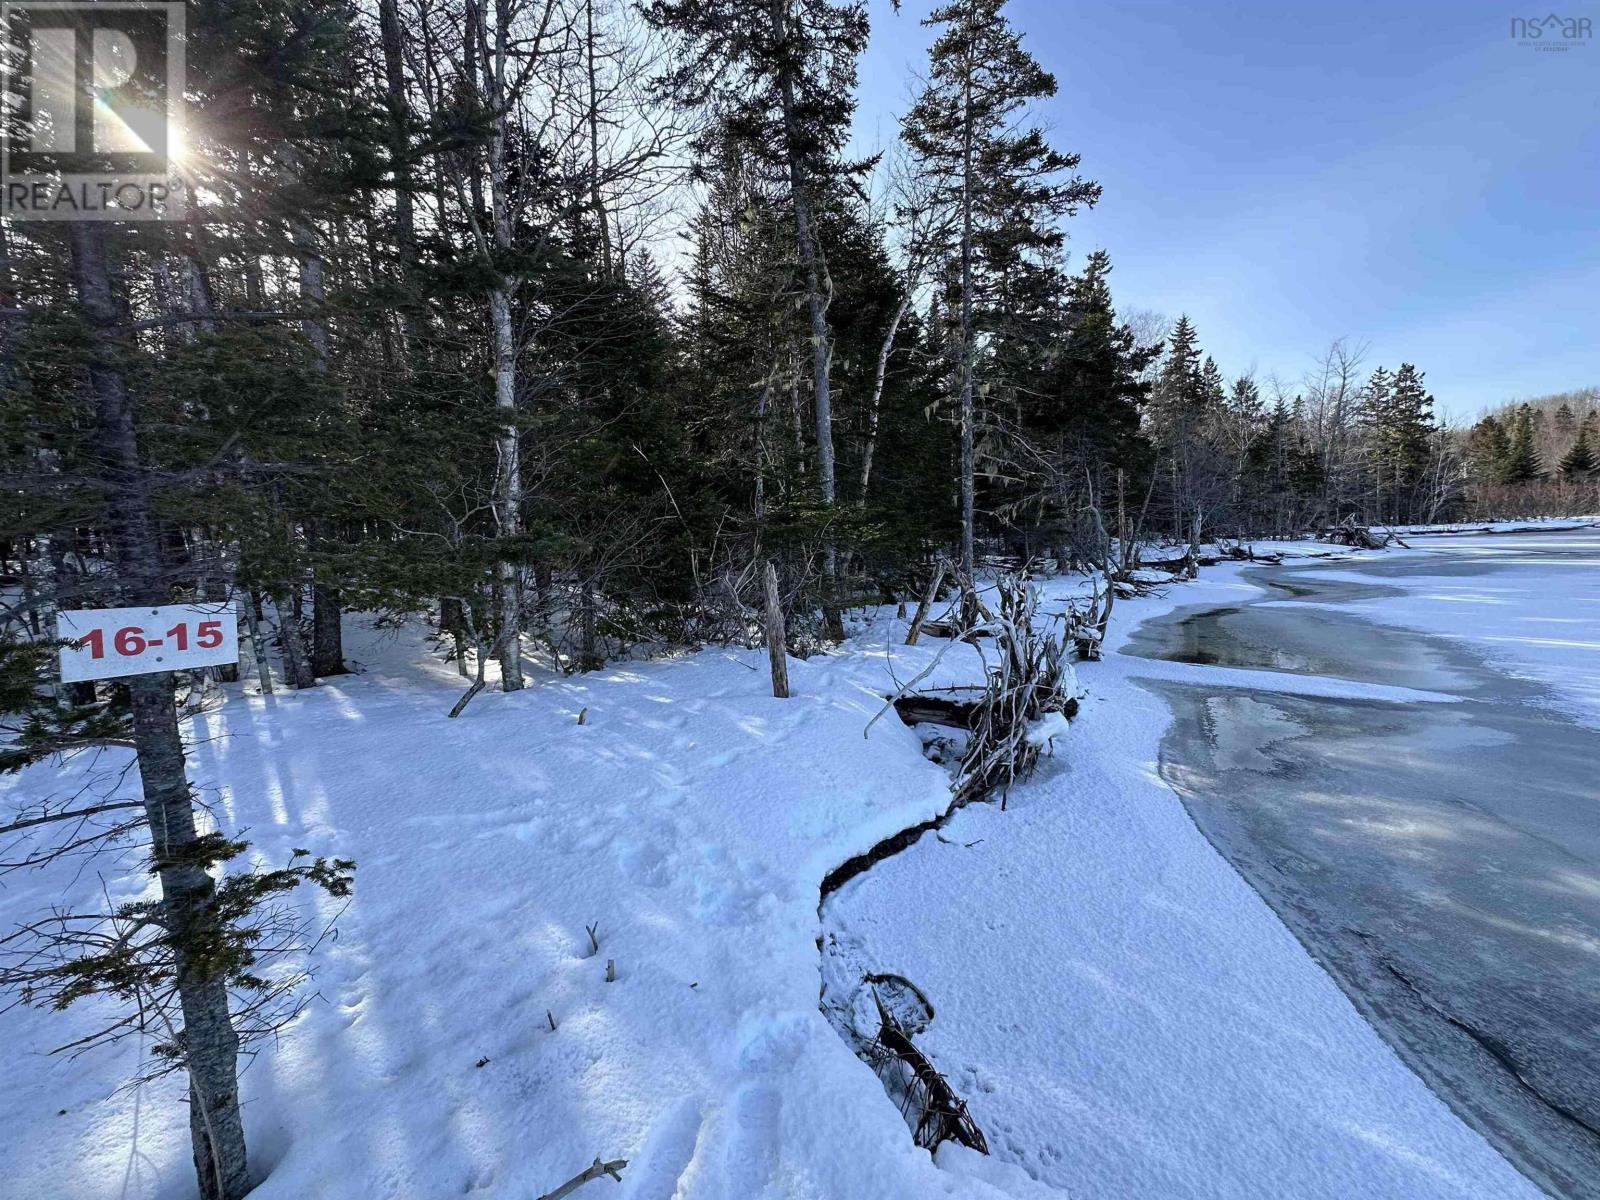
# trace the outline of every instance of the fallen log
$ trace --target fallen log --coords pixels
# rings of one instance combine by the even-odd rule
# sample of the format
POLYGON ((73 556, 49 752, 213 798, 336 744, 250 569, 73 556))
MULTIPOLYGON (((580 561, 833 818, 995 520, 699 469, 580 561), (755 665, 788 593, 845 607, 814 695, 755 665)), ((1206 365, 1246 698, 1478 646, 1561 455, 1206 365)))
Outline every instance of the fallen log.
POLYGON ((976 628, 963 631, 955 622, 949 621, 937 620, 924 622, 921 626, 919 632, 931 637, 949 640, 971 640, 975 638, 993 637, 989 630, 976 628))
POLYGON ((928 587, 920 600, 905 641, 908 646, 916 645, 930 609, 936 599, 948 567, 947 562, 941 557, 938 561, 928 587))
POLYGON ((874 999, 881 1021, 880 1029, 872 1049, 880 1060, 878 1070, 881 1078, 885 1069, 900 1065, 908 1072, 908 1076, 894 1082, 904 1091, 902 1110, 909 1120, 914 1113, 913 1139, 915 1144, 933 1152, 943 1141, 955 1141, 983 1154, 989 1153, 985 1137, 971 1117, 965 1103, 902 1028, 874 991, 874 999))
POLYGON ((1335 525, 1325 527, 1317 534, 1317 539, 1322 542, 1360 549, 1379 550, 1385 548, 1391 539, 1391 535, 1386 535, 1381 539, 1374 535, 1371 530, 1356 523, 1353 517, 1349 517, 1335 525))
MULTIPOLYGON (((905 725, 927 723, 955 729, 972 730, 980 713, 985 691, 980 688, 972 688, 972 698, 920 694, 910 694, 892 698, 892 702, 897 714, 905 725)), ((1069 720, 1077 714, 1079 702, 1075 696, 1060 698, 1060 709, 1069 720)), ((1059 693, 1052 689, 1039 688, 1037 694, 1042 703, 1048 706, 1059 697, 1059 693)))

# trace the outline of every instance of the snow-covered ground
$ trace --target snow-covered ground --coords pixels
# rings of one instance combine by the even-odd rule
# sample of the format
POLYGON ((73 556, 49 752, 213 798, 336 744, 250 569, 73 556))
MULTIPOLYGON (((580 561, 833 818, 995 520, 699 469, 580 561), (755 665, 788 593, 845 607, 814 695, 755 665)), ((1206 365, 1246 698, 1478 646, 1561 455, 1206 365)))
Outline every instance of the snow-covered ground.
POLYGON ((1382 525, 1373 527, 1379 531, 1394 533, 1406 539, 1412 536, 1478 534, 1491 533, 1496 534, 1561 531, 1583 526, 1600 524, 1600 513, 1583 516, 1511 519, 1513 520, 1445 523, 1413 525, 1382 525))
MULTIPOLYGON (((863 942, 938 924, 954 954, 930 991, 940 1011, 925 1045, 968 1096, 997 1153, 921 1152, 876 1080, 819 1012, 818 887, 828 869, 944 807, 949 780, 892 718, 862 732, 886 692, 928 663, 941 644, 902 648, 903 623, 881 615, 835 654, 790 664, 793 700, 770 698, 762 653, 716 650, 565 679, 546 675, 523 694, 482 694, 458 721, 444 718, 461 685, 411 631, 351 630, 352 655, 367 671, 302 694, 232 695, 192 725, 194 780, 230 829, 244 828, 263 859, 278 864, 297 846, 358 860, 355 898, 318 960, 321 999, 245 1072, 246 1123, 262 1197, 538 1197, 601 1155, 630 1159, 621 1186, 601 1179, 581 1192, 633 1200, 708 1200, 1078 1196, 1517 1197, 1532 1189, 1406 1070, 1272 914, 1200 835, 1156 772, 1157 746, 1171 715, 1116 656, 1083 672, 1090 698, 1056 760, 1013 796, 1010 812, 974 807, 943 830, 950 862, 947 889, 897 899, 896 920, 863 942), (1033 907, 1005 903, 1021 879, 1052 881, 1033 907), (1035 966, 1019 986, 999 986, 998 958, 1035 966), (1043 1005, 1063 1035, 1039 1039, 1028 1020, 1043 1005), (964 1030, 962 1062, 940 1058, 953 1030, 964 1030)), ((64 1059, 45 1052, 93 1028, 98 1013, 90 1006, 61 1015, 17 1009, 0 1016, 7 1091, 0 1098, 4 1198, 178 1198, 194 1194, 177 1081, 119 1091, 141 1048, 64 1059)), ((94 873, 14 877, 0 894, 0 925, 59 901, 132 898, 146 886, 141 875, 94 873)), ((1248 590, 1230 564, 1156 598, 1119 604, 1114 641, 1139 617, 1248 590)), ((0 780, 0 802, 61 792, 123 765, 112 755, 0 780)), ((1251 687, 1252 672, 1141 662, 1140 674, 1251 687)), ((976 655, 955 648, 929 683, 975 678, 976 655)), ((846 888, 893 887, 893 860, 846 888)), ((1449 697, 1399 688, 1386 697, 1432 703, 1449 697)), ((1308 678, 1293 686, 1317 694, 1350 685, 1308 678)))

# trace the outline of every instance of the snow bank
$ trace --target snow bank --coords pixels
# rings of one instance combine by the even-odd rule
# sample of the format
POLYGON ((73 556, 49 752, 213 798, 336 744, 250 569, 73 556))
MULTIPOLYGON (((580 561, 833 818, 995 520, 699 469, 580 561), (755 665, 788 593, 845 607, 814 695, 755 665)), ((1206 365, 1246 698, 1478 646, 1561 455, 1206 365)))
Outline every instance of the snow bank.
MULTIPOLYGON (((843 961, 829 965, 830 984, 846 986, 866 971, 904 975, 925 992, 937 1015, 917 1040, 966 1101, 997 1159, 1070 1196, 1107 1200, 1534 1200, 1540 1193, 1446 1107, 1400 1060, 1247 883, 1217 854, 1157 772, 1159 743, 1171 719, 1165 703, 1140 680, 1184 678, 1238 686, 1222 704, 1260 705, 1261 673, 1148 661, 1118 654, 1136 620, 1188 604, 1226 604, 1259 593, 1232 564, 1202 572, 1199 582, 1117 609, 1106 658, 1081 670, 1089 695, 1068 739, 1030 784, 1013 790, 1005 813, 990 805, 962 809, 939 833, 844 886, 825 910, 843 961)), ((1401 688, 1274 674, 1270 691, 1391 698, 1401 688)), ((1273 735, 1291 739, 1304 731, 1282 718, 1273 735)), ((1248 746, 1224 751, 1248 760, 1248 746)), ((940 1161, 971 1157, 952 1149, 940 1161)))
MULTIPOLYGON (((947 803, 948 776, 922 756, 919 736, 890 719, 862 732, 886 693, 927 665, 943 644, 899 647, 905 624, 888 619, 831 656, 789 664, 794 700, 770 698, 763 652, 712 651, 565 679, 546 674, 520 695, 482 694, 457 722, 444 719, 461 686, 412 631, 351 630, 350 645, 368 671, 301 694, 248 695, 235 686, 223 708, 188 723, 196 786, 274 864, 296 846, 357 859, 356 897, 320 958, 319 1001, 245 1072, 246 1121, 261 1200, 539 1196, 601 1155, 630 1159, 620 1186, 599 1180, 584 1191, 626 1200, 864 1200, 1048 1195, 1054 1183, 1083 1198, 1335 1194, 1300 1186, 1342 1172, 1346 1196, 1479 1195, 1514 1196, 1519 1181, 1400 1066, 1265 908, 1200 837, 1155 773, 1155 744, 1168 718, 1160 702, 1109 666, 1087 678, 1095 693, 1040 782, 1014 792, 1011 814, 980 807, 963 816, 963 841, 1006 833, 1016 855, 952 853, 948 911, 900 910, 902 939, 937 921, 947 958, 936 977, 941 1013, 929 1050, 972 1101, 997 1155, 920 1152, 872 1073, 852 1055, 818 1011, 818 886, 827 870, 947 803), (1022 877, 1052 881, 1046 905, 984 925, 1000 894, 1022 877), (987 1031, 952 1063, 939 1028, 987 1031), (1037 1037, 1040 1004, 1069 1036, 1037 1037)), ((95 1026, 90 1007, 64 1014, 5 1013, 4 1198, 174 1200, 194 1194, 181 1092, 175 1079, 121 1092, 140 1047, 68 1060, 45 1052, 95 1026)), ((50 870, 13 880, 0 895, 0 922, 99 895, 101 879, 50 870)), ((111 752, 62 770, 42 766, 0 782, 7 802, 107 782, 127 763, 111 752)), ((1157 598, 1117 606, 1113 644, 1132 615, 1247 587, 1231 565, 1157 598)), ((925 684, 972 683, 976 654, 954 647, 925 684)), ((99 864, 114 899, 136 895, 146 880, 99 864)), ((851 886, 887 887, 889 863, 851 886)))
MULTIPOLYGON (((321 955, 318 1003, 244 1074, 246 1117, 262 1198, 539 1196, 601 1155, 630 1159, 619 1197, 895 1196, 998 1195, 941 1169, 912 1145, 876 1080, 846 1049, 818 1011, 817 897, 826 870, 948 803, 948 777, 921 756, 919 737, 891 718, 861 732, 890 686, 882 642, 857 644, 840 657, 790 663, 794 700, 771 699, 763 654, 715 651, 567 679, 547 677, 521 695, 483 694, 457 722, 444 718, 460 686, 411 636, 352 632, 355 658, 374 658, 373 671, 297 695, 239 696, 189 726, 194 781, 231 828, 245 827, 258 853, 276 863, 295 846, 357 859, 357 890, 335 945, 321 955), (598 924, 599 952, 592 953, 584 926, 598 924)), ((0 1194, 18 1199, 185 1198, 194 1187, 177 1081, 117 1093, 138 1048, 72 1060, 44 1056, 94 1023, 89 1009, 63 1016, 20 1010, 5 1014, 8 1093, 0 1103, 8 1157, 0 1194)), ((9 923, 65 895, 90 900, 100 881, 55 873, 25 877, 0 894, 0 919, 9 923)), ((91 768, 82 762, 66 773, 43 767, 1 782, 7 800, 78 786, 91 768)), ((902 676, 936 653, 937 645, 897 654, 902 676)), ((940 672, 972 673, 963 647, 940 672)), ((120 766, 103 754, 94 771, 120 766)))

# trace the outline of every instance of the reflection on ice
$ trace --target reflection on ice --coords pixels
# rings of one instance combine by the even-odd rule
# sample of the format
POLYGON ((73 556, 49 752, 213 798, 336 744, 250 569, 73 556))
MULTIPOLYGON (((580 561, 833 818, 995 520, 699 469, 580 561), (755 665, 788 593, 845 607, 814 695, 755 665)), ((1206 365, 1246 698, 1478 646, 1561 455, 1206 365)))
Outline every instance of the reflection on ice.
POLYGON ((1279 742, 1309 735, 1312 730, 1293 719, 1282 709, 1249 695, 1230 694, 1208 697, 1206 701, 1207 729, 1213 748, 1213 759, 1218 770, 1272 771, 1278 763, 1267 751, 1279 742))

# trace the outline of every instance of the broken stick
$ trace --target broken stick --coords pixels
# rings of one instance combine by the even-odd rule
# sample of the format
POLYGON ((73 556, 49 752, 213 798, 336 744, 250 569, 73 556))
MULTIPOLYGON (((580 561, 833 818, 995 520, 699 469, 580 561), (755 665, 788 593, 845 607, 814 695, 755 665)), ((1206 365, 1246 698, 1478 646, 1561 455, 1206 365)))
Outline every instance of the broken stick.
POLYGON ((538 1200, 560 1200, 569 1195, 585 1183, 603 1176, 609 1176, 618 1182, 621 1181, 620 1171, 627 1165, 627 1160, 621 1159, 605 1162, 597 1156, 592 1165, 554 1190, 539 1197, 538 1200))

